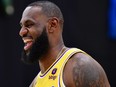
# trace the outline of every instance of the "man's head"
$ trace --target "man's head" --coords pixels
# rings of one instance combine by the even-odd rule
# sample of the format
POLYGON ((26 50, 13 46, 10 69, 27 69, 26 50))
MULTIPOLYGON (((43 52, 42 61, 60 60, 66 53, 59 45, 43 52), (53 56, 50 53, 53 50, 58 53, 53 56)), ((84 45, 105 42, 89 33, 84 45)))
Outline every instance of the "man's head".
POLYGON ((55 4, 48 1, 39 1, 32 3, 26 7, 26 8, 23 13, 20 23, 21 25, 21 29, 19 33, 23 40, 25 44, 24 49, 24 51, 22 55, 22 59, 25 61, 29 62, 33 62, 38 61, 39 57, 40 58, 48 52, 51 47, 57 45, 59 41, 60 43, 61 36, 63 25, 63 18, 62 14, 60 10, 55 4))
POLYGON ((28 6, 39 7, 42 9, 42 11, 41 9, 42 14, 46 15, 48 18, 55 17, 56 17, 61 21, 63 22, 64 21, 62 13, 59 7, 55 4, 51 2, 47 1, 36 1, 38 2, 34 2, 28 5, 28 6))

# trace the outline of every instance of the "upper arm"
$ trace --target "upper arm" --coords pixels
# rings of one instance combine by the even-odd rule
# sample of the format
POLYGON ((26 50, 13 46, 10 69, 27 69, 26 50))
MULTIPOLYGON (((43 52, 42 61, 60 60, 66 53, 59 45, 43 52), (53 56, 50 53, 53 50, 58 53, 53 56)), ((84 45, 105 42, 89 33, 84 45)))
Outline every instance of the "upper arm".
POLYGON ((94 59, 89 56, 82 53, 77 53, 79 54, 74 55, 67 63, 64 70, 64 76, 64 80, 67 80, 63 82, 67 83, 65 84, 69 84, 65 87, 110 87, 109 84, 107 77, 103 69, 94 59), (70 74, 69 72, 68 75, 66 74, 65 76, 65 74, 68 70, 68 73, 70 70, 70 74), (73 66, 68 66, 71 64, 73 66), (71 86, 68 86, 69 85, 71 86))

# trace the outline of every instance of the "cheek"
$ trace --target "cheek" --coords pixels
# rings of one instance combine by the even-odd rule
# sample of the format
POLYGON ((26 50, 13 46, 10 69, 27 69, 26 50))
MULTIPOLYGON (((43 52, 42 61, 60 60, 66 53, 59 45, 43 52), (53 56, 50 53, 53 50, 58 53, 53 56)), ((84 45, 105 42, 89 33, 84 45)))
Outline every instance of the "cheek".
POLYGON ((36 29, 32 29, 31 31, 30 29, 30 33, 34 40, 41 35, 41 31, 40 31, 36 29))

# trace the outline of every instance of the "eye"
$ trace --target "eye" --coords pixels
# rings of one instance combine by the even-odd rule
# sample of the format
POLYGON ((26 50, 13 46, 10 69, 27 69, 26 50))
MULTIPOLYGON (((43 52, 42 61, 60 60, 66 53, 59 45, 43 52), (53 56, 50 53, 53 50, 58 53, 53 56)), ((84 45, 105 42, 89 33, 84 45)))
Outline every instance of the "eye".
POLYGON ((25 27, 30 28, 34 25, 32 24, 29 24, 25 25, 25 27))
POLYGON ((30 28, 35 24, 31 22, 32 23, 27 23, 26 22, 25 27, 30 28))

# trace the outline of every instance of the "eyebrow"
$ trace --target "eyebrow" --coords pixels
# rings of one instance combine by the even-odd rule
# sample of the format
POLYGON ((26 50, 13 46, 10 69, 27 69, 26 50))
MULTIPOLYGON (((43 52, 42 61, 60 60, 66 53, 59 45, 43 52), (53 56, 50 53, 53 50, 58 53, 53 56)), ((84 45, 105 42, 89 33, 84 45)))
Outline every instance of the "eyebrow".
POLYGON ((22 24, 21 20, 19 24, 22 26, 23 23, 24 23, 24 24, 28 22, 33 22, 34 23, 36 22, 32 19, 28 19, 27 21, 26 19, 22 24))

